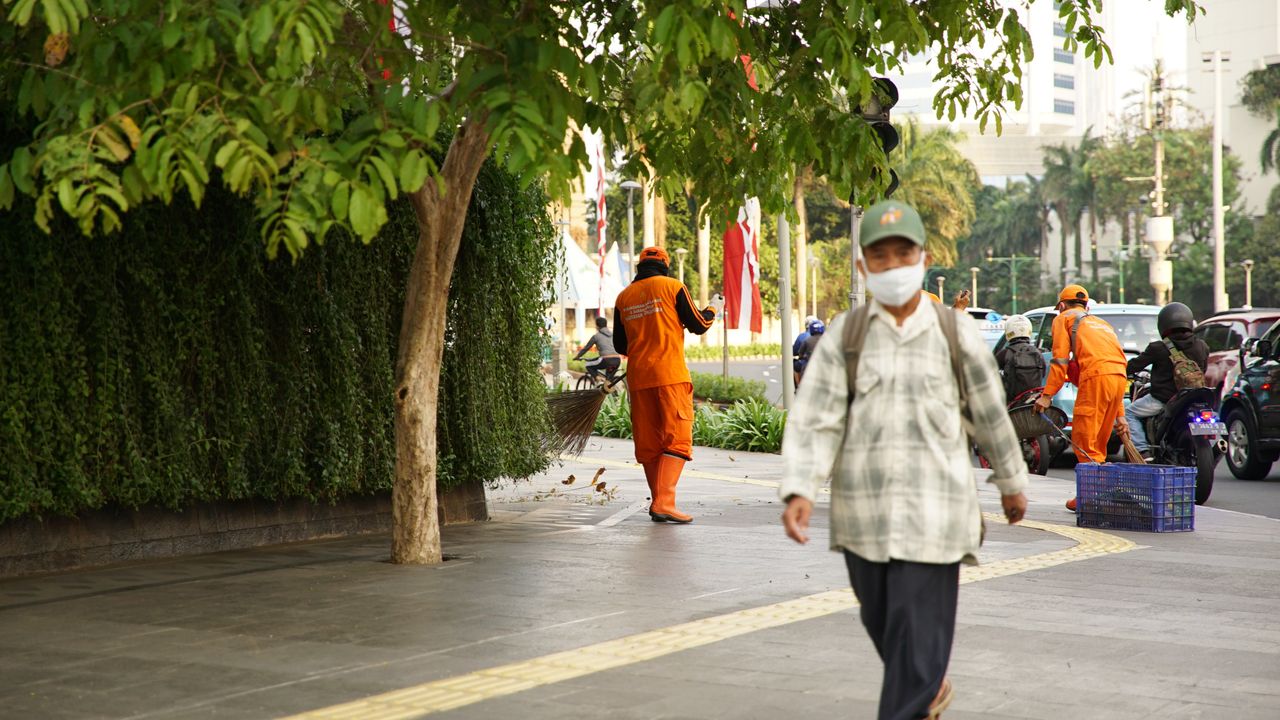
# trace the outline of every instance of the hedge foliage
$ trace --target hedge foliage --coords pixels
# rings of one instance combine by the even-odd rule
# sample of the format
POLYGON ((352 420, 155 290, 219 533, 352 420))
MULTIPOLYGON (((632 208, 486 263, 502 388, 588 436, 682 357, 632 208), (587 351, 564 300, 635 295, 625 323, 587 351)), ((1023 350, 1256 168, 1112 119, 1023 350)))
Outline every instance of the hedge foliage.
MULTIPOLYGON (((787 412, 761 399, 749 398, 736 402, 723 410, 704 405, 696 408, 692 431, 694 445, 740 451, 780 453, 787 412)), ((628 439, 633 437, 629 405, 625 394, 617 393, 607 398, 597 418, 594 430, 596 434, 606 437, 628 439)))
MULTIPOLYGON (((198 212, 184 200, 129 211, 120 234, 87 240, 68 221, 46 236, 31 224, 32 207, 19 205, 0 220, 0 522, 21 516, 72 515, 89 508, 158 504, 175 509, 201 500, 304 498, 322 503, 391 487, 394 461, 393 373, 405 274, 418 235, 408 206, 390 208, 391 222, 369 247, 336 233, 296 262, 268 262, 251 205, 222 191, 210 191, 198 212)), ((440 485, 531 474, 546 466, 537 441, 547 424, 539 375, 541 310, 555 244, 543 194, 537 187, 524 189, 490 162, 477 182, 451 297, 440 401, 440 485)))
POLYGON ((732 376, 726 378, 722 374, 712 373, 690 372, 695 397, 717 403, 733 403, 749 399, 766 402, 766 386, 763 381, 753 380, 732 376))

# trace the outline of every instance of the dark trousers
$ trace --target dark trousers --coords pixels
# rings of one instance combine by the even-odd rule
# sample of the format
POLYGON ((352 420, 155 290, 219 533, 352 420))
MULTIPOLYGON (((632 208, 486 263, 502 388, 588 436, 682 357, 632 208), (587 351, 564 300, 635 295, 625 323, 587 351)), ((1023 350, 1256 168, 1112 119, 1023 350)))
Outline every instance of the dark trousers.
POLYGON ((955 630, 959 573, 959 563, 940 565, 893 560, 887 563, 870 562, 846 550, 845 557, 853 590, 859 601, 861 619, 884 664, 884 675, 878 713, 878 720, 918 720, 927 716, 929 706, 936 695, 946 674, 955 630))

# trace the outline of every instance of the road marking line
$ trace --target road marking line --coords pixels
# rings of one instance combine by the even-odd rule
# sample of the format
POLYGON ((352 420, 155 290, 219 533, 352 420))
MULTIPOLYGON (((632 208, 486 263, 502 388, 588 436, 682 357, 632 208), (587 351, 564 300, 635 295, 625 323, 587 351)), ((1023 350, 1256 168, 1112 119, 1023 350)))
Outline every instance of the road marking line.
MULTIPOLYGON (((686 467, 682 472, 682 476, 713 480, 764 487, 775 488, 779 487, 779 482, 775 481, 738 477, 697 470, 686 467)), ((561 456, 561 461, 579 462, 590 465, 599 464, 638 470, 642 469, 640 464, 601 458, 561 456)), ((822 492, 829 493, 829 488, 823 488, 822 492)))
POLYGON ((641 510, 645 509, 648 504, 646 501, 642 500, 633 503, 627 507, 597 523, 596 527, 611 527, 621 522, 641 510))
MULTIPOLYGON (((858 604, 850 589, 826 592, 697 620, 510 664, 489 668, 292 716, 291 720, 402 720, 450 710, 553 683, 561 682, 677 653, 751 633, 855 609, 858 604)), ((1075 546, 1062 550, 995 562, 977 567, 961 567, 961 584, 994 579, 1135 549, 1134 542, 1094 530, 1023 520, 1024 526, 1049 532, 1077 541, 1075 546)), ((983 513, 991 521, 1004 521, 1000 514, 983 513)))

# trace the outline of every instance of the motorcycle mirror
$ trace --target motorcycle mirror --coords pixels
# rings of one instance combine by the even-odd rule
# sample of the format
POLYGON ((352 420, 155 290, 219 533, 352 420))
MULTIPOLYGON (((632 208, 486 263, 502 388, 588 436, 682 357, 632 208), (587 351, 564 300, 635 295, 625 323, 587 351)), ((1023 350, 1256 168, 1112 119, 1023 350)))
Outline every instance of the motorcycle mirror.
POLYGON ((1272 341, 1268 340, 1258 340, 1254 346, 1254 354, 1265 359, 1270 359, 1273 354, 1273 348, 1272 341))

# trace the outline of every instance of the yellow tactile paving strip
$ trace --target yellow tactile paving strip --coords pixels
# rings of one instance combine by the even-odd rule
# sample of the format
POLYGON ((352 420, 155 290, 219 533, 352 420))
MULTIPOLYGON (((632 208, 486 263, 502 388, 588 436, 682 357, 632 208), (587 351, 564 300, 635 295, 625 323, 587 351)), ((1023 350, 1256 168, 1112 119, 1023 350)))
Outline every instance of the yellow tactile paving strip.
MULTIPOLYGON (((551 684, 665 656, 758 631, 833 614, 858 607, 851 590, 822 592, 792 600, 702 619, 592 645, 431 682, 293 716, 294 719, 355 720, 395 720, 416 718, 551 684)), ((968 583, 1008 576, 1135 549, 1137 545, 1127 540, 1093 530, 1023 520, 1022 525, 1075 540, 1077 544, 1067 549, 995 562, 977 567, 962 567, 960 583, 968 583)), ((1005 522, 1000 514, 986 513, 989 522, 1005 522)))

